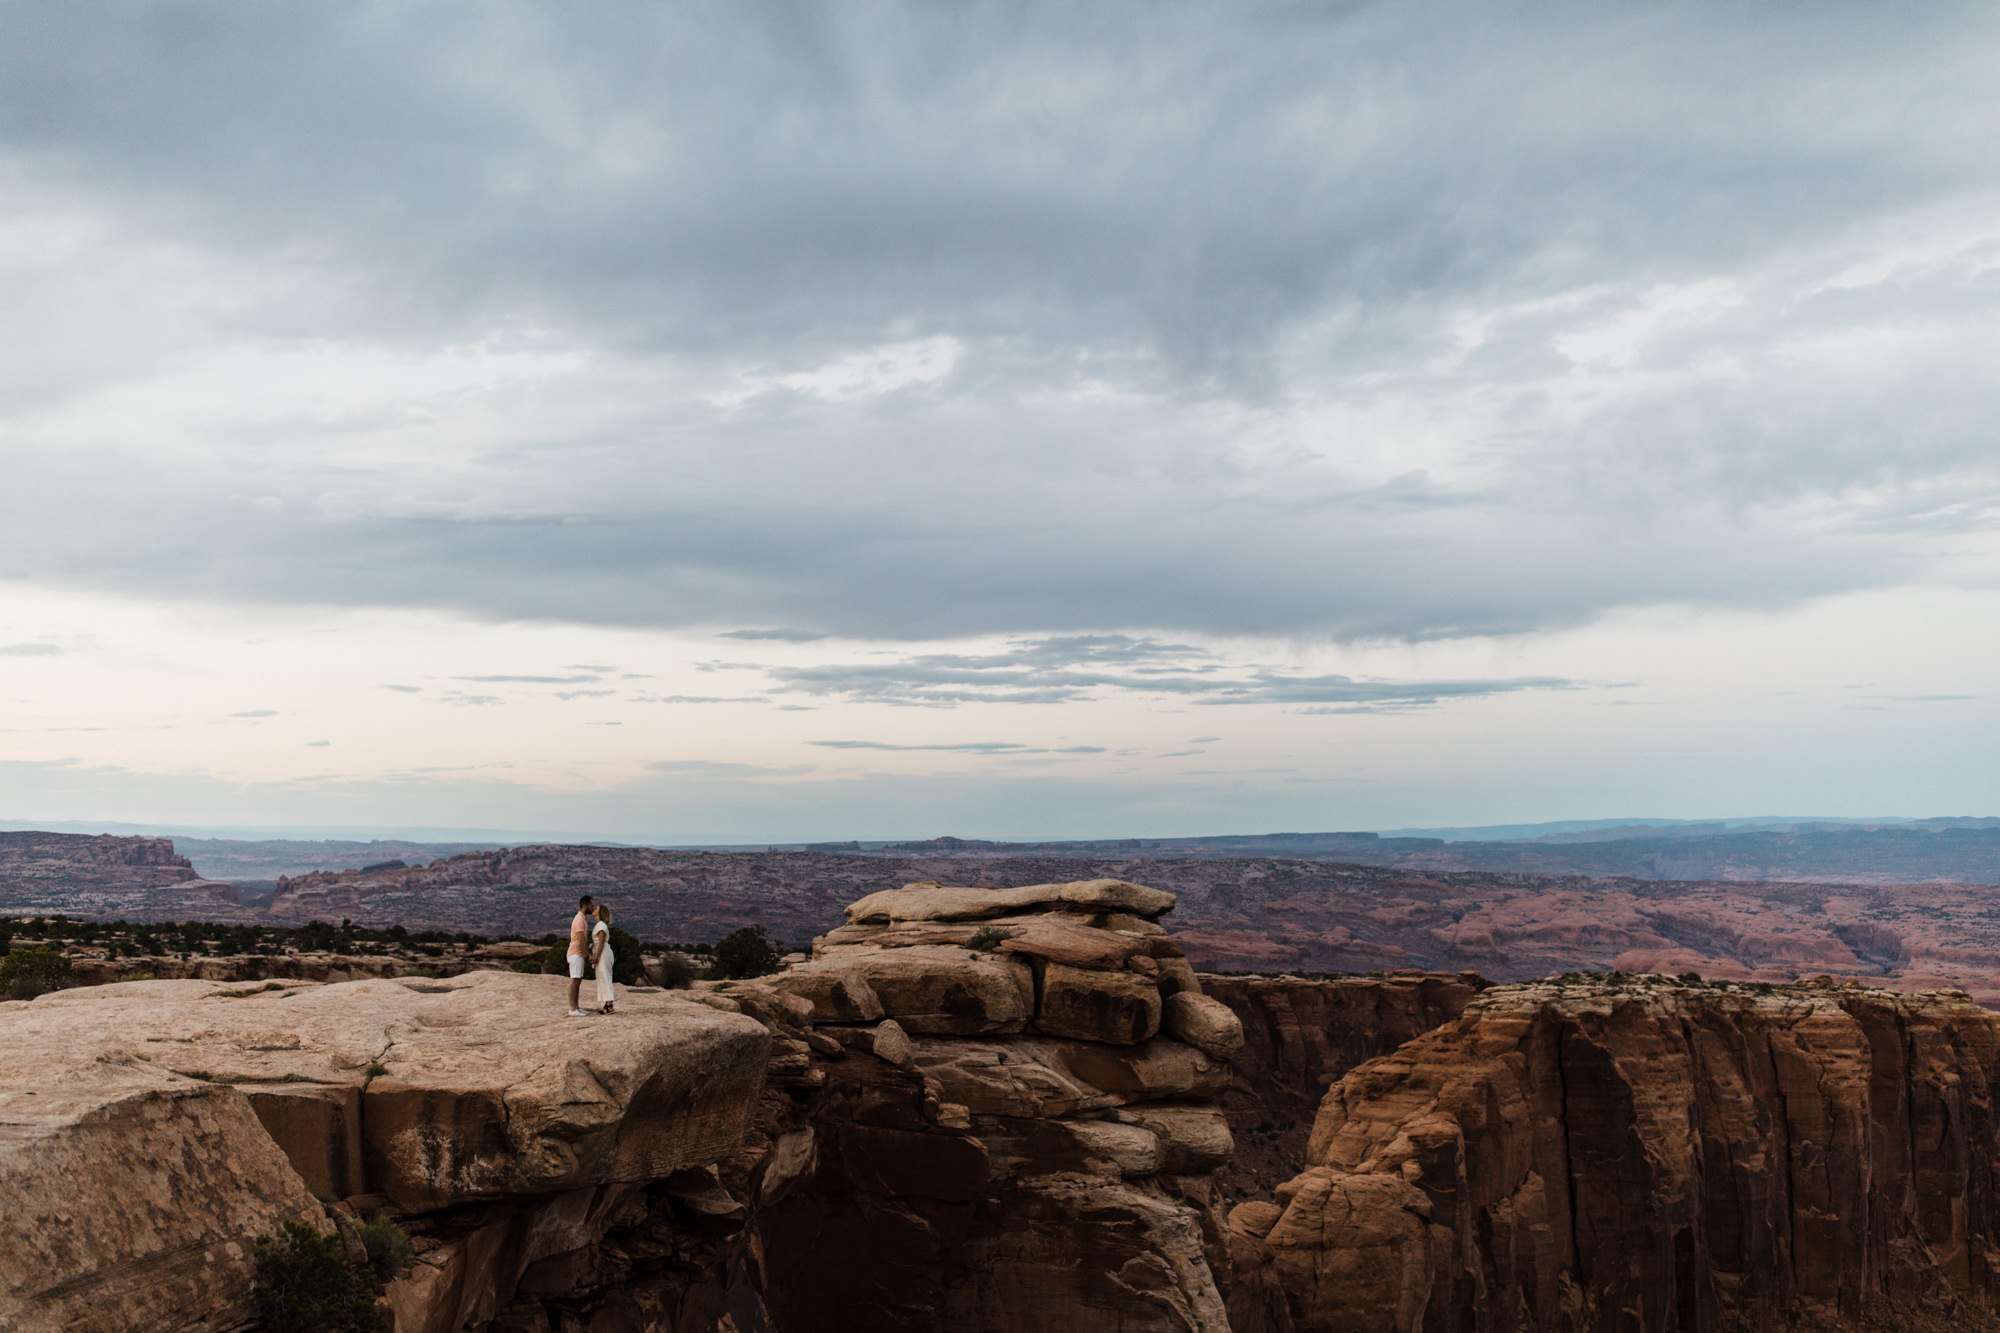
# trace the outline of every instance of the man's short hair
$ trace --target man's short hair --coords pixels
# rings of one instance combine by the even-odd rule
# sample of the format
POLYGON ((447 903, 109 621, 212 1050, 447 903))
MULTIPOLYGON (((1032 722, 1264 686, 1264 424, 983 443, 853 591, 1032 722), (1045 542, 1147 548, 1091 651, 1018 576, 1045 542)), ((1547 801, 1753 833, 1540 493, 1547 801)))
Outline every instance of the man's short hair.
POLYGON ((594 902, 592 895, 585 894, 580 896, 579 900, 579 907, 590 905, 594 902))

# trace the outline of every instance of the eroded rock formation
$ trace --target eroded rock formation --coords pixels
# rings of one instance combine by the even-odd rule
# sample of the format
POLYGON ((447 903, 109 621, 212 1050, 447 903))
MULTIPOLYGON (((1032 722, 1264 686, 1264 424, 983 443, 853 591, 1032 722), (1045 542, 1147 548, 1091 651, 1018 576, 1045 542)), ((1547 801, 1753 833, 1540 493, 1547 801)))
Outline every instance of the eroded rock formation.
MULTIPOLYGON (((922 885, 868 896, 848 909, 849 923, 816 941, 812 960, 770 980, 770 987, 809 1001, 841 1044, 918 1073, 937 1099, 939 1125, 959 1131, 982 1165, 905 1173, 908 1180, 948 1181, 966 1206, 914 1236, 947 1234, 951 1244, 915 1241, 934 1260, 924 1299, 903 1295, 903 1322, 821 1322, 798 1327, 981 1330, 1222 1330, 1228 1326, 1215 1270, 1226 1263, 1221 1214, 1209 1175, 1233 1150, 1227 1120, 1211 1101, 1228 1085, 1229 1059, 1242 1045, 1241 1027, 1227 1007, 1207 998, 1157 918, 1173 906, 1173 896, 1116 880, 993 891, 922 885)), ((845 1232, 830 1216, 814 1238, 845 1232)))
POLYGON ((2000 1063, 2000 1018, 1949 992, 1914 998, 1849 986, 1775 990, 1538 983, 1485 992, 1456 1021, 1350 1073, 1328 1093, 1311 1136, 1308 1167, 1267 1202, 1240 1203, 1231 1213, 1237 1329, 1408 1331, 1771 1330, 1796 1327, 1989 1328, 2000 1292, 1994 1092, 2000 1063))
POLYGON ((184 856, 177 855, 171 839, 19 831, 0 832, 0 915, 65 914, 106 919, 137 912, 177 911, 187 917, 242 919, 236 885, 204 879, 184 856))
POLYGON ((290 1218, 350 1236, 361 1217, 392 1217, 416 1237, 416 1268, 388 1286, 382 1305, 396 1333, 624 1333, 634 1331, 1224 1330, 1225 1225, 1208 1177, 1232 1148, 1227 1122, 1213 1105, 1242 1036, 1229 1009, 1207 998, 1157 922, 1172 896, 1103 880, 986 895, 927 886, 872 896, 800 966, 776 977, 691 992, 627 991, 614 1017, 565 1018, 559 978, 496 971, 338 983, 157 980, 66 991, 0 1010, 0 1328, 31 1329, 238 1328, 249 1312, 252 1240, 290 1218))

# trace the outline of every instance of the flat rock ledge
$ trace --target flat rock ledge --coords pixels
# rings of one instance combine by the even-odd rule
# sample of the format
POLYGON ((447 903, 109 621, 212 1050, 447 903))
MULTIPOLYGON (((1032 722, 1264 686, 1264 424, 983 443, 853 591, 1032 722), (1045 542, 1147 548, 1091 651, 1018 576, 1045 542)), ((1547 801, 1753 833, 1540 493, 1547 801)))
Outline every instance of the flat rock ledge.
POLYGON ((320 1200, 376 1194, 405 1209, 436 1209, 511 1196, 544 1196, 653 1180, 715 1160, 740 1143, 763 1085, 771 1037, 765 1025, 670 992, 627 992, 615 1018, 566 1018, 560 978, 480 971, 454 978, 234 985, 192 980, 139 982, 67 991, 0 1007, 0 1323, 5 1329, 117 1333, 137 1327, 212 1328, 239 1322, 248 1308, 251 1240, 289 1218, 326 1226, 320 1200))

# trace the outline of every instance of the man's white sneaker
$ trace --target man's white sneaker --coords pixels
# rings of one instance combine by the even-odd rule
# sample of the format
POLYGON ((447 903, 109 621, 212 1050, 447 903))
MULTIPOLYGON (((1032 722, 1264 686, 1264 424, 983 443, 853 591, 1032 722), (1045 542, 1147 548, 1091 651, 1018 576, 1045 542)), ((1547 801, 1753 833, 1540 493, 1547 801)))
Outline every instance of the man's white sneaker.
POLYGON ((588 1016, 587 1011, 580 1009, 572 1009, 568 1011, 568 1016, 588 1016))

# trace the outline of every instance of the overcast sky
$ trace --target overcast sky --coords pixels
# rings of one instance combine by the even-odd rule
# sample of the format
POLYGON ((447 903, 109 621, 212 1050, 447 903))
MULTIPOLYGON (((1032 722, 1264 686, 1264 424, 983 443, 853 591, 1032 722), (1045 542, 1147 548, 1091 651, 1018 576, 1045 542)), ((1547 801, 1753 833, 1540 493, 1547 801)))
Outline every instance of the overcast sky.
POLYGON ((2000 813, 2000 613, 2000 10, 1967 5, 776 5, 707 6, 94 4, 0 7, 0 819, 524 828, 675 842, 890 836, 1116 836, 1649 816, 2000 813))

